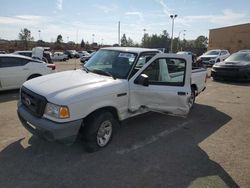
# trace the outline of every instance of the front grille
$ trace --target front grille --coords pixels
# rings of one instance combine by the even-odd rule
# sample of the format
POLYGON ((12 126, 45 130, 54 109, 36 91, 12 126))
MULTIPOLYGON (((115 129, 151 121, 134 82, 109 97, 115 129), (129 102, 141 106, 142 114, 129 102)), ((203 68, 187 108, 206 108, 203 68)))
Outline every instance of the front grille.
POLYGON ((22 87, 21 90, 21 101, 22 103, 27 109, 29 111, 34 115, 38 117, 41 117, 43 115, 47 102, 46 98, 31 91, 24 87, 22 87))

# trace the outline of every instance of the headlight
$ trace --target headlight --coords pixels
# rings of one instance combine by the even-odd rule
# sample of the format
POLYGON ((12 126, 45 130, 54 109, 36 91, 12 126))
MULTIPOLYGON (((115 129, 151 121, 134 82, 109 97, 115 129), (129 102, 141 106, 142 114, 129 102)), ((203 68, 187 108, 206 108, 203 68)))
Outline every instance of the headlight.
POLYGON ((52 117, 56 118, 61 119, 69 118, 70 116, 69 110, 67 106, 60 106, 55 104, 49 103, 47 103, 45 110, 45 114, 52 117))

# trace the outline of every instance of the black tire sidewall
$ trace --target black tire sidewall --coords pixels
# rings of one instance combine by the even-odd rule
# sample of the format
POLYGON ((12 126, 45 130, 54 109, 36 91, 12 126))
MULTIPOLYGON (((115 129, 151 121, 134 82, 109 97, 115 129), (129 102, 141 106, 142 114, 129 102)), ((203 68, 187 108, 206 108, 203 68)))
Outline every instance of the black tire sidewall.
POLYGON ((93 152, 105 147, 109 144, 112 139, 117 123, 117 122, 113 116, 112 113, 107 111, 102 110, 88 116, 84 122, 85 124, 83 130, 83 138, 85 143, 85 147, 88 152, 93 152), (111 122, 112 126, 112 133, 109 140, 107 144, 103 146, 102 147, 97 144, 97 133, 102 123, 107 120, 111 122))

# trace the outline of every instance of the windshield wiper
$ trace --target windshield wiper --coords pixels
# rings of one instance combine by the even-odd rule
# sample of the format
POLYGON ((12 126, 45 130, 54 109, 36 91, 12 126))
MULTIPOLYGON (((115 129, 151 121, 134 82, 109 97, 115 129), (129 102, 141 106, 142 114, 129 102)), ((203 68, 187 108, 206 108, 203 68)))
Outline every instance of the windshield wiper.
POLYGON ((93 69, 92 72, 99 74, 97 73, 102 74, 109 76, 111 76, 115 81, 116 79, 116 77, 109 72, 99 69, 93 69))
POLYGON ((87 67, 83 66, 82 66, 84 71, 86 71, 86 73, 90 72, 90 71, 87 67))

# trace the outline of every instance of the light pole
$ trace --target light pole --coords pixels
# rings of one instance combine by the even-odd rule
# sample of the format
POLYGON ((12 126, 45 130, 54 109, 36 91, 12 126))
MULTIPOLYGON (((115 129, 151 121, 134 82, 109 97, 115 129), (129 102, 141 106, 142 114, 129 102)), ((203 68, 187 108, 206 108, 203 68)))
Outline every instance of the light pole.
POLYGON ((93 45, 94 41, 95 34, 92 34, 92 43, 93 45))
POLYGON ((177 50, 179 50, 180 37, 180 35, 182 32, 186 32, 186 30, 183 30, 179 32, 178 37, 178 41, 177 50))
POLYGON ((173 38, 174 24, 174 19, 179 15, 176 14, 174 15, 170 15, 170 17, 172 20, 172 30, 171 43, 171 47, 170 51, 172 54, 173 50, 173 38))
POLYGON ((41 30, 38 30, 39 37, 38 40, 41 40, 40 34, 41 30))

